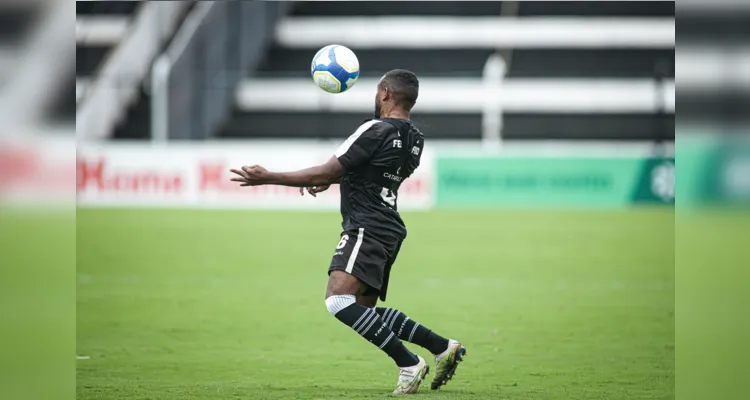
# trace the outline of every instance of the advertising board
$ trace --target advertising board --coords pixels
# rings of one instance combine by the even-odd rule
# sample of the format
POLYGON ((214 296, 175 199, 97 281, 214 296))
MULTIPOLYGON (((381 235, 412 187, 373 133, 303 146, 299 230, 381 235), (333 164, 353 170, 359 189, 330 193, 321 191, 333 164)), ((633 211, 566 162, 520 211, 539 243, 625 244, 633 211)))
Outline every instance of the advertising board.
POLYGON ((437 161, 437 206, 444 207, 552 207, 564 206, 587 207, 621 207, 636 203, 672 204, 674 200, 674 158, 610 157, 532 157, 481 156, 477 157, 440 157, 437 161))
MULTIPOLYGON (((322 163, 332 156, 335 149, 325 145, 235 144, 205 144, 197 143, 171 144, 167 147, 144 144, 107 144, 99 146, 79 146, 77 157, 77 202, 79 206, 110 207, 196 207, 219 208, 304 209, 336 210, 339 206, 339 194, 337 185, 313 198, 309 196, 301 196, 297 188, 277 186, 242 187, 228 180, 234 175, 228 169, 257 163, 271 170, 297 170, 322 163)), ((400 189, 398 203, 400 209, 429 209, 433 203, 433 163, 430 153, 426 152, 419 170, 400 189)))

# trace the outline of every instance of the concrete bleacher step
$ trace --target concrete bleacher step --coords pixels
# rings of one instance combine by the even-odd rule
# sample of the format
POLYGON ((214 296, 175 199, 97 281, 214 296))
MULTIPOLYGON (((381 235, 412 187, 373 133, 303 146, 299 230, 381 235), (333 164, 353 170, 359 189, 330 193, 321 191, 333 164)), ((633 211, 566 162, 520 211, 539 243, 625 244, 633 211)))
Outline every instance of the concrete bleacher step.
POLYGON ((502 3, 498 1, 432 1, 428 2, 420 1, 401 1, 389 4, 379 1, 359 1, 355 2, 335 1, 312 1, 296 3, 293 15, 302 16, 351 16, 366 15, 371 16, 394 15, 443 15, 466 16, 500 15, 502 3))
MULTIPOLYGON (((512 62, 507 77, 529 77, 552 78, 564 77, 597 78, 649 78, 654 76, 656 64, 663 63, 667 65, 666 77, 674 77, 674 48, 622 49, 514 49, 512 56, 512 62)), ((389 70, 396 68, 407 68, 422 76, 437 77, 480 77, 487 59, 495 50, 489 49, 380 49, 357 49, 356 54, 361 64, 361 77, 379 77, 389 70)), ((308 64, 318 48, 286 48, 279 45, 273 45, 254 76, 259 77, 309 77, 309 70, 299 67, 308 64)))
MULTIPOLYGON (((622 114, 601 114, 569 113, 565 114, 543 113, 514 113, 504 115, 504 138, 510 140, 601 140, 640 141, 657 139, 674 140, 674 114, 655 115, 650 113, 622 114)), ((251 138, 274 139, 324 138, 340 141, 348 136, 367 118, 371 118, 373 113, 332 112, 272 111, 236 112, 217 135, 222 138, 251 138)), ((434 113, 415 111, 411 119, 431 139, 453 139, 457 140, 480 139, 482 128, 481 115, 477 113, 456 114, 434 113)))
MULTIPOLYGON (((139 9, 144 3, 128 1, 110 1, 106 2, 77 2, 76 40, 77 44, 76 60, 77 58, 75 91, 76 101, 82 98, 106 59, 125 36, 139 9)), ((150 135, 150 96, 144 92, 144 85, 140 85, 138 94, 132 103, 128 106, 124 116, 114 128, 113 138, 132 139, 148 139, 150 135)), ((179 18, 184 18, 196 3, 192 1, 185 1, 186 6, 181 11, 179 18)), ((169 39, 164 45, 168 45, 169 39)))
MULTIPOLYGON (((499 15, 505 2, 499 1, 401 1, 391 4, 375 1, 342 2, 338 1, 316 1, 312 2, 301 2, 295 8, 294 14, 302 16, 328 15, 332 16, 375 15, 444 15, 467 16, 499 15)), ((536 1, 532 2, 519 2, 519 15, 599 16, 673 16, 675 7, 673 2, 632 1, 626 2, 591 2, 569 1, 536 1)))
MULTIPOLYGON (((451 114, 480 113, 489 100, 500 102, 507 113, 587 113, 591 114, 612 113, 653 113, 663 109, 673 112, 675 87, 673 80, 661 85, 650 79, 587 79, 509 78, 498 88, 487 88, 479 78, 452 78, 421 77, 420 82, 420 98, 417 103, 419 111, 451 114), (661 88, 662 97, 655 96, 661 88)), ((332 95, 320 90, 308 78, 248 79, 237 88, 237 105, 240 109, 250 111, 299 111, 368 112, 372 109, 378 78, 361 78, 353 88, 344 93, 332 95)))
POLYGON ((356 17, 296 17, 283 19, 276 27, 276 41, 287 47, 309 47, 327 43, 337 43, 361 49, 368 48, 433 48, 446 50, 469 48, 501 48, 505 47, 526 48, 654 48, 675 46, 675 18, 663 17, 517 17, 499 16, 467 17, 437 16, 402 16, 376 17, 360 16, 356 17))
POLYGON ((110 1, 106 2, 76 2, 76 76, 89 77, 94 74, 110 49, 114 47, 126 33, 133 16, 139 6, 138 2, 124 1, 110 1))
POLYGON ((25 1, 15 0, 7 3, 3 2, 0 6, 0 84, 2 84, 12 70, 18 59, 23 40, 27 37, 33 26, 34 19, 41 8, 39 1, 25 1))
POLYGON ((649 139, 674 128, 674 4, 637 2, 628 5, 596 3, 558 2, 519 3, 515 8, 496 2, 449 1, 445 2, 399 2, 392 5, 367 1, 363 2, 302 2, 276 27, 276 40, 258 70, 238 88, 236 113, 218 135, 224 137, 343 137, 373 110, 374 82, 389 69, 406 68, 418 73, 422 82, 422 95, 413 117, 433 137, 457 139, 480 138, 483 103, 487 95, 480 82, 489 56, 498 50, 510 58, 506 84, 501 90, 504 100, 504 130, 506 137, 532 139, 649 139), (348 94, 332 96, 315 89, 306 67, 319 47, 332 42, 352 47, 361 62, 361 80, 348 94), (667 80, 662 99, 653 80, 657 72, 667 80))
MULTIPOLYGON (((92 2, 76 2, 76 80, 74 85, 75 93, 75 102, 82 98, 93 79, 109 53, 119 42, 126 32, 139 6, 139 2, 125 1, 109 1, 105 2, 96 1, 92 2)), ((72 118, 72 115, 66 115, 70 108, 66 105, 60 105, 57 112, 61 118, 72 118)), ((70 101, 69 97, 66 101, 70 101)))

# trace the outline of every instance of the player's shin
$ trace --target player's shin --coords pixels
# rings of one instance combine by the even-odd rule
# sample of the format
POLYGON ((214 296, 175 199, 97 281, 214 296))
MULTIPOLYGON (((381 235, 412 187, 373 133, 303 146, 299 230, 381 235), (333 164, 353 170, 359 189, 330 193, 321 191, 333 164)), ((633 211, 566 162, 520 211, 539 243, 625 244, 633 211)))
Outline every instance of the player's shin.
POLYGON ((413 320, 398 310, 393 308, 388 308, 378 307, 374 309, 387 326, 390 329, 401 339, 418 345, 427 349, 435 355, 440 354, 448 348, 449 344, 449 340, 435 333, 426 327, 413 320))
POLYGON ((379 314, 373 309, 356 304, 354 295, 333 295, 326 298, 326 305, 329 312, 342 322, 353 329, 364 338, 388 354, 396 363, 400 367, 409 367, 419 363, 417 356, 406 348, 396 334, 389 329, 379 314))

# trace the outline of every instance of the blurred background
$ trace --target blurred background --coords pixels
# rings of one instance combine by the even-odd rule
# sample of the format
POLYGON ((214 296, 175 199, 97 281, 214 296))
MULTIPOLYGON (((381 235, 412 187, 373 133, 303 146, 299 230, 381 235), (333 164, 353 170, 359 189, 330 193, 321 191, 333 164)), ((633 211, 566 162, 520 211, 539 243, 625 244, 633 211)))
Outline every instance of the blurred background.
POLYGON ((337 190, 312 199, 280 187, 238 188, 228 184, 228 168, 256 162, 274 169, 301 168, 322 161, 374 110, 375 81, 390 68, 410 68, 420 77, 423 89, 412 117, 428 138, 423 165, 401 190, 400 206, 411 234, 401 254, 389 302, 434 329, 470 343, 473 360, 446 390, 451 398, 591 398, 746 398, 749 357, 747 207, 750 196, 750 142, 748 138, 750 3, 739 0, 636 1, 370 2, 77 1, 75 18, 67 0, 5 0, 0 3, 0 269, 2 332, 0 398, 59 398, 62 393, 84 399, 132 397, 170 399, 369 397, 390 388, 393 375, 387 360, 374 360, 357 337, 347 337, 322 309, 324 269, 338 240, 337 190), (320 47, 333 43, 347 45, 359 56, 362 76, 351 91, 334 96, 317 89, 308 74, 310 59, 320 47), (436 308, 433 293, 449 293, 451 306, 436 308), (329 360, 331 354, 348 354, 341 362, 329 360), (78 364, 71 363, 74 342, 78 364), (288 332, 288 325, 308 327, 288 332))
MULTIPOLYGON (((388 69, 407 68, 420 78, 420 95, 411 117, 427 138, 421 166, 400 190, 399 207, 410 232, 393 273, 388 302, 429 327, 472 344, 475 358, 446 392, 452 398, 543 398, 547 399, 664 398, 674 397, 675 2, 222 2, 91 2, 76 3, 76 75, 59 83, 69 99, 75 91, 77 190, 77 393, 79 399, 122 397, 171 399, 368 397, 372 393, 386 393, 394 374, 388 362, 321 313, 327 266, 339 236, 338 187, 311 199, 292 188, 269 186, 241 188, 229 182, 229 168, 258 163, 272 170, 291 170, 322 163, 373 112, 376 82, 388 69), (321 47, 333 43, 348 46, 358 57, 362 74, 354 88, 335 96, 319 89, 310 78, 310 60, 321 47), (436 308, 436 292, 451 300, 436 308)), ((57 122, 72 125, 73 109, 60 106, 57 122)))
MULTIPOLYGON (((408 68, 421 78, 421 94, 412 118, 430 139, 424 166, 406 189, 401 205, 425 209, 443 206, 484 205, 623 206, 639 202, 674 203, 675 22, 673 2, 171 2, 76 2, 76 82, 61 80, 61 90, 76 96, 76 133, 78 148, 78 205, 171 205, 336 208, 335 197, 313 204, 285 189, 267 188, 239 192, 225 182, 229 166, 256 163, 284 170, 322 161, 362 120, 372 115, 376 80, 391 68, 408 68), (307 68, 317 49, 331 43, 347 45, 358 55, 362 75, 354 90, 333 96, 316 88, 307 68), (460 162, 461 157, 475 157, 471 163, 460 162)), ((66 101, 57 108, 60 122, 72 121, 73 110, 66 101)))
MULTIPOLYGON (((337 337, 334 324, 322 310, 323 270, 338 239, 338 194, 335 188, 314 200, 282 187, 239 188, 228 183, 228 168, 257 163, 276 170, 303 168, 323 161, 374 109, 375 82, 389 69, 407 68, 419 75, 422 92, 411 117, 428 139, 421 168, 401 189, 399 204, 411 234, 400 257, 391 302, 437 331, 453 332, 474 346, 476 358, 465 366, 470 380, 455 382, 454 394, 468 398, 672 398, 675 394, 675 211, 712 204, 721 211, 750 200, 750 153, 747 141, 748 66, 746 6, 732 1, 687 1, 676 15, 675 2, 467 1, 422 2, 76 1, 75 58, 65 50, 64 1, 5 1, 0 9, 0 67, 4 94, 0 197, 15 204, 62 198, 53 188, 73 180, 49 174, 73 160, 62 148, 76 144, 78 399, 111 398, 112 394, 181 399, 261 394, 267 398, 289 398, 267 378, 302 398, 347 392, 370 357, 354 356, 343 364, 312 365, 319 338, 337 337), (360 59, 360 81, 347 93, 332 95, 317 89, 309 75, 310 60, 319 48, 334 43, 350 47, 360 59), (270 359, 303 371, 345 370, 334 384, 315 374, 287 376, 270 359), (419 293, 451 293, 452 305, 439 308, 419 293), (278 336, 292 321, 309 328, 278 336), (677 179, 675 153, 686 170, 677 179), (247 307, 261 303, 273 312, 247 307), (682 115, 676 124, 676 98, 682 115), (253 368, 265 365, 262 378, 253 368)), ((734 215, 716 222, 700 217, 685 224, 682 239, 696 280, 710 283, 704 265, 714 267, 717 293, 737 288, 729 277, 741 269, 721 269, 722 263, 738 265, 745 231, 734 215), (721 261, 700 250, 707 243, 723 249, 721 261)), ((355 337, 325 342, 326 354, 359 354, 363 345, 355 337)), ((385 371, 362 384, 378 391, 391 382, 385 371)), ((714 377, 729 394, 741 370, 714 377)), ((698 386, 683 393, 717 399, 717 392, 698 386)), ((732 351, 692 353, 697 364, 732 351)), ((695 345, 706 339, 710 330, 694 322, 695 345)), ((693 300, 681 315, 700 308, 698 295, 693 300)), ((740 341, 745 328, 735 329, 732 343, 740 341)))

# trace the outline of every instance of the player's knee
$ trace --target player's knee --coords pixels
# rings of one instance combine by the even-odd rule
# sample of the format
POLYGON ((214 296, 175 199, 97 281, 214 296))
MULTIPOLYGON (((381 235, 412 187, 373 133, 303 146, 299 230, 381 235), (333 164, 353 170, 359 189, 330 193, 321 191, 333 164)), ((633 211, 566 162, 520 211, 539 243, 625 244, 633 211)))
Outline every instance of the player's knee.
POLYGON ((355 295, 333 295, 328 297, 327 297, 325 301, 327 310, 334 316, 340 311, 346 308, 355 303, 355 295))

